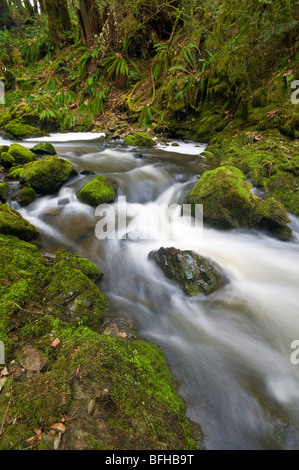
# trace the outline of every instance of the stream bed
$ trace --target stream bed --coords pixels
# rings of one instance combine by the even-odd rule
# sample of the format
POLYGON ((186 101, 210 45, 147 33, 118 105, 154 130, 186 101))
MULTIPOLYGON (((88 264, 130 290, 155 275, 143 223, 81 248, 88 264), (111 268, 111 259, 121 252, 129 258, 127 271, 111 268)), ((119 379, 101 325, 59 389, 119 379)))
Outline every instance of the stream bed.
MULTIPOLYGON (((72 162, 78 174, 64 185, 56 195, 41 196, 27 208, 20 208, 12 201, 13 207, 40 230, 43 250, 50 253, 61 247, 76 252, 94 262, 105 273, 101 287, 110 300, 112 311, 133 321, 142 337, 158 344, 164 352, 173 374, 177 380, 179 393, 187 405, 187 416, 200 425, 204 434, 204 444, 207 449, 299 449, 299 365, 291 363, 291 343, 299 337, 299 218, 291 216, 295 239, 291 242, 278 241, 259 231, 247 230, 216 230, 205 224, 203 229, 190 224, 177 212, 171 215, 168 208, 174 204, 180 205, 203 172, 214 167, 201 154, 206 145, 176 142, 174 146, 159 145, 150 149, 136 149, 124 146, 122 142, 106 143, 100 135, 55 135, 44 140, 52 142, 59 156, 72 162), (229 284, 207 297, 186 298, 178 286, 164 276, 161 271, 147 255, 161 246, 192 250, 217 262, 229 278, 229 284), (105 241, 97 238, 95 230, 99 219, 93 208, 80 202, 75 193, 96 175, 101 174, 114 178, 119 184, 118 197, 113 206, 118 219, 105 241)), ((24 142, 29 149, 42 139, 24 142)))

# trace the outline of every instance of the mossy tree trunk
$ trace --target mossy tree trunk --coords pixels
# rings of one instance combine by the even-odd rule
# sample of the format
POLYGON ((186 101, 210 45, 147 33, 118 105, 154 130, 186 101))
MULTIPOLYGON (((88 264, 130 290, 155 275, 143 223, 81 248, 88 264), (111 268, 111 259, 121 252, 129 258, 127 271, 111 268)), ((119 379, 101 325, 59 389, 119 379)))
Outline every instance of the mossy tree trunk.
POLYGON ((28 12, 31 17, 34 16, 35 13, 34 8, 31 4, 29 0, 23 0, 25 6, 28 12))
POLYGON ((60 44, 61 34, 71 30, 71 22, 69 13, 68 9, 67 0, 45 0, 45 5, 48 18, 48 24, 52 43, 54 47, 55 51, 58 51, 60 44))
POLYGON ((79 0, 79 6, 77 9, 77 14, 79 23, 80 33, 82 43, 89 46, 93 44, 95 37, 95 35, 99 35, 101 31, 99 12, 96 0, 79 0))
POLYGON ((4 29, 5 26, 8 29, 15 25, 13 18, 8 4, 6 0, 0 0, 0 13, 1 11, 0 20, 0 29, 4 29))
POLYGON ((38 0, 40 8, 40 12, 42 15, 46 14, 46 9, 44 0, 38 0))

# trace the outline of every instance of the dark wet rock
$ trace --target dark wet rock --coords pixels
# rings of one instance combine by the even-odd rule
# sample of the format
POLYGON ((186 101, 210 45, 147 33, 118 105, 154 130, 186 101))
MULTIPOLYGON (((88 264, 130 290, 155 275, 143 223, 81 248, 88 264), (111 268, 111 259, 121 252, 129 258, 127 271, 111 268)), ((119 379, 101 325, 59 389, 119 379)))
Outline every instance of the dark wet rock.
POLYGON ((69 204, 71 202, 70 199, 71 198, 62 198, 58 200, 58 206, 63 206, 69 204))
POLYGON ((161 247, 159 250, 150 252, 149 259, 153 260, 162 270, 166 277, 176 282, 187 296, 195 296, 201 293, 207 295, 211 294, 218 289, 224 286, 227 280, 220 267, 210 259, 201 256, 191 250, 184 251, 174 248, 165 248, 161 247))
POLYGON ((136 157, 134 158, 141 159, 145 159, 148 157, 140 153, 139 153, 134 155, 136 157))

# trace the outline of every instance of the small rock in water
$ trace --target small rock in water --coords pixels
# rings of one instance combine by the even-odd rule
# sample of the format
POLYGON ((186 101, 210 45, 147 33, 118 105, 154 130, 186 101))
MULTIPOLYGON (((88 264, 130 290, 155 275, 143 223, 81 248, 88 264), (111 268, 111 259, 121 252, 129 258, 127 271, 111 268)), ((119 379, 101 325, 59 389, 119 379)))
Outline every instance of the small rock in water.
POLYGON ((219 266, 210 259, 203 257, 192 251, 182 251, 175 248, 165 248, 161 247, 158 251, 152 251, 149 255, 149 259, 153 260, 162 270, 166 276, 176 282, 187 296, 195 296, 201 293, 208 295, 223 286, 228 281, 219 266))
POLYGON ((70 199, 71 198, 62 198, 58 200, 58 206, 61 206, 69 204, 71 202, 70 199))

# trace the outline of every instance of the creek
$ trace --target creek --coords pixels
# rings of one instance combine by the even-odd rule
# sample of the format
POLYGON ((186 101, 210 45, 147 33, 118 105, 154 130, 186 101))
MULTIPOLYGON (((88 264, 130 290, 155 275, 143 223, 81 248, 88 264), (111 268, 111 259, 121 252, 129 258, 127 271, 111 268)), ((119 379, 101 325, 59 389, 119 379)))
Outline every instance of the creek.
MULTIPOLYGON (((105 273, 101 287, 110 300, 112 311, 133 321, 140 336, 158 344, 164 352, 171 370, 177 381, 179 394, 186 403, 188 417, 202 426, 205 448, 210 449, 299 449, 299 366, 291 363, 291 343, 299 337, 299 218, 291 216, 295 239, 291 242, 279 241, 260 231, 246 230, 217 230, 205 224, 203 230, 189 224, 179 214, 169 219, 167 207, 173 204, 181 204, 202 173, 214 167, 201 154, 206 145, 177 142, 178 146, 157 146, 147 150, 127 147, 121 142, 106 144, 100 136, 91 135, 54 135, 46 140, 52 142, 59 156, 72 162, 78 174, 64 185, 56 195, 41 196, 27 208, 14 207, 41 231, 43 250, 50 253, 61 247, 76 252, 94 262, 105 273), (147 255, 161 246, 192 250, 215 261, 222 267, 229 279, 229 284, 207 297, 186 298, 178 286, 164 276, 161 271, 147 255), (131 209, 129 220, 116 226, 116 237, 100 241, 95 234, 95 227, 100 218, 95 216, 95 209, 80 202, 75 193, 95 176, 92 172, 114 178, 119 184, 118 196, 126 197, 126 204, 113 203, 117 213, 131 209), (132 232, 155 234, 149 238, 135 238, 127 235, 132 232)), ((24 144, 30 149, 35 143, 28 141, 24 144)))

